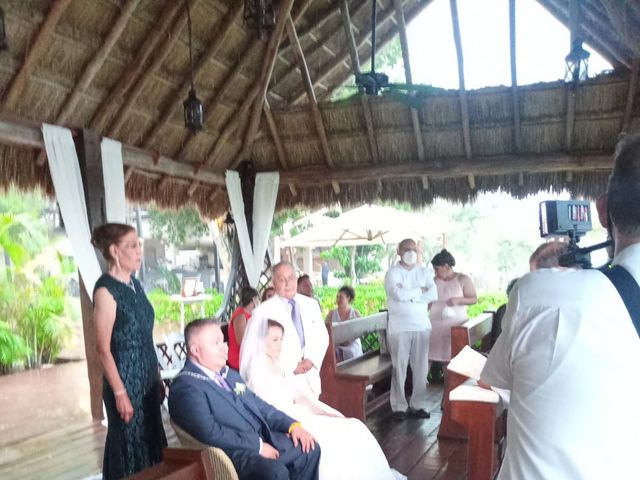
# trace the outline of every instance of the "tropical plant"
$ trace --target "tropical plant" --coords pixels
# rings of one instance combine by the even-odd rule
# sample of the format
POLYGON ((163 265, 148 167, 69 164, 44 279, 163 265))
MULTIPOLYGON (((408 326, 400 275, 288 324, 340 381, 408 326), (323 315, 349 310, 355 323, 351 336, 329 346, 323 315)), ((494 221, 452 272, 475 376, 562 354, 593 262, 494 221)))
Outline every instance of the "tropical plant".
POLYGON ((160 240, 163 240, 170 245, 178 246, 184 244, 188 238, 198 238, 208 233, 209 229, 208 224, 203 222, 198 212, 192 208, 184 207, 177 211, 163 210, 152 208, 148 209, 149 221, 153 237, 160 240))
POLYGON ((9 323, 0 320, 0 373, 7 373, 14 365, 24 363, 28 358, 30 351, 23 339, 14 333, 13 332, 9 323))
MULTIPOLYGON (((336 259, 344 269, 344 277, 355 278, 362 278, 368 274, 381 271, 381 261, 385 253, 384 247, 380 245, 364 245, 352 247, 335 246, 321 253, 322 260, 336 259)), ((340 276, 340 272, 336 272, 336 276, 340 276)))

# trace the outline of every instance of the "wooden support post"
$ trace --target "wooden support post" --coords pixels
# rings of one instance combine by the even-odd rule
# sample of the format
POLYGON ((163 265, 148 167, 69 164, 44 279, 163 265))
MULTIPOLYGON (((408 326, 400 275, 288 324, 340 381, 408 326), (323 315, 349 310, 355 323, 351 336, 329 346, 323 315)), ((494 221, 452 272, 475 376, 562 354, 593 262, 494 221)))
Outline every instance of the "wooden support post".
MULTIPOLYGON (((78 136, 74 138, 83 183, 89 228, 91 232, 96 227, 106 222, 105 203, 105 194, 103 178, 100 142, 102 138, 96 133, 89 130, 81 130, 78 136)), ((93 303, 84 286, 84 281, 80 275, 80 297, 83 327, 83 332, 90 390, 91 414, 94 421, 99 421, 103 419, 102 397, 103 369, 98 355, 95 328, 93 320, 93 303)))
POLYGON ((450 5, 455 45, 457 58, 459 82, 459 98, 460 104, 465 155, 467 159, 472 158, 472 152, 470 134, 469 116, 464 74, 464 66, 462 46, 457 7, 457 0, 450 0, 450 5))
POLYGON ((515 4, 516 0, 509 0, 510 57, 511 83, 512 110, 513 120, 513 131, 512 138, 516 153, 520 153, 522 149, 520 112, 517 82, 516 44, 516 15, 515 4))
MULTIPOLYGON (((402 0, 393 0, 395 12, 395 17, 398 28, 403 59, 406 83, 410 85, 413 83, 411 70, 409 48, 406 30, 405 18, 402 4, 402 0)), ((418 112, 416 108, 410 107, 411 120, 414 132, 414 136, 416 141, 416 149, 418 158, 421 162, 425 160, 425 153, 418 112)))

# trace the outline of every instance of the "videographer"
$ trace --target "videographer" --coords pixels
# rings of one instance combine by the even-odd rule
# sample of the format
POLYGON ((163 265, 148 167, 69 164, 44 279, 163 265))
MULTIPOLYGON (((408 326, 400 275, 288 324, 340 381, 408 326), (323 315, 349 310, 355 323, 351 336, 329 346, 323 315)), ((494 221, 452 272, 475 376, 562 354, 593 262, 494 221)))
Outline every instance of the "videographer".
MULTIPOLYGON (((636 307, 630 304, 628 309, 614 284, 601 271, 574 269, 540 269, 519 279, 510 296, 501 334, 493 347, 481 376, 482 382, 511 391, 507 430, 508 439, 506 453, 498 479, 600 479, 604 478, 629 479, 638 477, 637 460, 640 456, 640 410, 637 405, 640 394, 640 341, 631 318, 636 307)), ((631 288, 636 288, 640 277, 640 135, 621 142, 616 152, 614 167, 608 190, 609 227, 615 243, 614 265, 621 265, 631 276, 631 288)))

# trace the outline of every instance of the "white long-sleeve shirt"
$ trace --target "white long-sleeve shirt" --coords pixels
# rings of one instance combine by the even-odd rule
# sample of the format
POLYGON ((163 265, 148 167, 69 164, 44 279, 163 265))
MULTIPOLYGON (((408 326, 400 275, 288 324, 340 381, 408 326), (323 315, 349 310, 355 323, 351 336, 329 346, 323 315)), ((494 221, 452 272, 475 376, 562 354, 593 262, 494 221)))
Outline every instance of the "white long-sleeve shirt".
POLYGON ((429 319, 428 308, 429 303, 437 300, 437 289, 433 279, 433 271, 417 265, 410 269, 405 268, 400 264, 396 264, 389 269, 385 277, 385 288, 389 313, 388 333, 393 333, 431 330, 431 323, 429 319), (426 287, 427 291, 422 294, 422 287, 426 287))

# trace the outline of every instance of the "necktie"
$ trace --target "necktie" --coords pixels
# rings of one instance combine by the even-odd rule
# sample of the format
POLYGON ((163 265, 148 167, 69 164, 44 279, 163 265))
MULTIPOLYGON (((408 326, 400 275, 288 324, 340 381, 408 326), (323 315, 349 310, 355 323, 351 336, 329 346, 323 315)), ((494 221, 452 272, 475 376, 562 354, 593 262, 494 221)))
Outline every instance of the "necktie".
POLYGON ((294 327, 295 327, 299 337, 301 346, 304 348, 305 344, 304 331, 302 323, 298 306, 295 300, 291 299, 289 302, 291 306, 291 317, 294 327))
POLYGON ((232 391, 226 381, 219 372, 214 372, 215 381, 217 382, 219 386, 225 390, 225 391, 230 392, 232 391))

